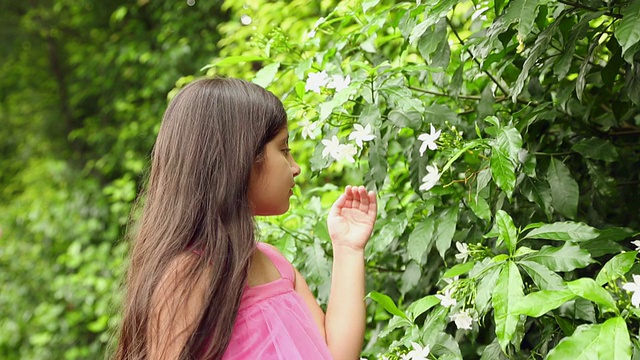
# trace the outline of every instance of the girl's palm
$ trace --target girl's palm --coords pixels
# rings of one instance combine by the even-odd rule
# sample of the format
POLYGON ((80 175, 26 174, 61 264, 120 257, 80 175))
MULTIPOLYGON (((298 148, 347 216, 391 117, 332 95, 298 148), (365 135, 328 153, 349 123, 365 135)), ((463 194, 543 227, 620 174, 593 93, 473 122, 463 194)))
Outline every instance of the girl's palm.
POLYGON ((355 187, 347 186, 343 194, 336 200, 331 209, 327 220, 329 233, 334 246, 344 246, 358 250, 362 250, 366 245, 372 232, 376 220, 377 210, 377 203, 374 191, 368 192, 363 186, 355 187))

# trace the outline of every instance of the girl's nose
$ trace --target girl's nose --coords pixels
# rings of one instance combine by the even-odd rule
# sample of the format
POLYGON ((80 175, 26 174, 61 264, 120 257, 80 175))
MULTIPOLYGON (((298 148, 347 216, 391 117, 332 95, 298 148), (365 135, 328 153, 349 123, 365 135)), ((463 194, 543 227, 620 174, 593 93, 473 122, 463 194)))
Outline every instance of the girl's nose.
POLYGON ((298 176, 301 172, 301 168, 300 167, 296 161, 292 159, 293 162, 292 167, 293 175, 294 177, 298 176))

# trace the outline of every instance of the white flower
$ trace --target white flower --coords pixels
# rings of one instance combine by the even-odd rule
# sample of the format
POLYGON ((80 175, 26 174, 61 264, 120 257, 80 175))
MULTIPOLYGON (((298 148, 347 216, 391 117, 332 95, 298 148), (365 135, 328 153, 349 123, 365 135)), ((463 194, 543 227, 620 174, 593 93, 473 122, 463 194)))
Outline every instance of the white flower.
POLYGON ((320 17, 316 22, 314 25, 314 29, 316 28, 325 22, 326 22, 326 19, 324 17, 320 17))
POLYGON ((354 145, 350 144, 340 144, 339 139, 335 135, 329 140, 322 140, 322 144, 325 145, 325 149, 323 151, 322 156, 326 158, 329 154, 334 160, 338 161, 345 160, 351 163, 355 162, 354 156, 357 154, 357 149, 354 145))
POLYGON ((423 141, 423 142, 420 148, 420 155, 422 157, 427 147, 431 150, 437 150, 437 145, 435 142, 439 137, 441 133, 441 130, 436 131, 433 125, 430 123, 430 134, 424 133, 418 136, 418 140, 423 141))
POLYGON ((309 138, 311 139, 315 139, 317 135, 313 132, 317 129, 318 125, 316 122, 309 122, 311 121, 305 119, 299 122, 299 126, 301 127, 301 134, 304 140, 305 139, 309 138))
POLYGON ((452 278, 443 278, 442 280, 448 284, 450 284, 458 280, 459 278, 459 276, 457 275, 452 278))
POLYGON ((419 188, 419 190, 423 191, 427 191, 434 187, 440 178, 440 176, 438 168, 434 165, 429 165, 426 167, 427 171, 427 175, 424 176, 422 180, 422 184, 419 188))
POLYGON ((631 241, 631 245, 632 244, 637 247, 636 248, 637 251, 640 250, 640 240, 634 240, 636 241, 631 241))
POLYGON ((633 278, 633 282, 627 283, 624 284, 622 288, 627 291, 633 293, 631 300, 632 305, 637 308, 638 307, 640 307, 640 275, 635 275, 634 273, 633 278))
POLYGON ((332 140, 322 140, 322 144, 326 147, 325 148, 322 153, 323 158, 328 156, 326 155, 331 155, 332 158, 337 159, 339 156, 339 151, 340 143, 337 137, 337 136, 334 135, 331 139, 332 140))
POLYGON ((340 144, 338 148, 338 157, 334 159, 338 161, 342 160, 346 160, 351 163, 354 163, 355 161, 354 157, 357 153, 357 149, 354 145, 350 144, 340 144))
POLYGON ((350 77, 348 74, 345 78, 340 75, 332 75, 330 80, 327 86, 327 88, 333 89, 337 92, 338 92, 348 87, 350 83, 350 77))
POLYGON ((459 253, 455 255, 455 259, 462 260, 463 264, 467 259, 469 255, 468 246, 466 243, 463 243, 456 241, 456 248, 458 249, 459 253))
POLYGON ((460 329, 470 330, 472 327, 473 318, 468 314, 467 310, 461 310, 460 312, 450 316, 450 319, 455 322, 457 328, 460 329))
POLYGON ((413 349, 408 353, 404 355, 403 355, 402 359, 407 360, 427 360, 427 358, 430 352, 430 348, 429 345, 428 345, 423 348, 420 344, 413 342, 411 342, 413 349))
POLYGON ((309 73, 306 82, 305 87, 305 91, 313 91, 319 94, 320 92, 320 88, 326 86, 329 79, 327 74, 325 70, 315 73, 309 73))
POLYGON ((308 39, 309 38, 310 39, 314 38, 316 34, 316 30, 313 30, 311 31, 307 34, 308 39))
POLYGON ((349 136, 349 140, 354 140, 359 147, 363 148, 363 141, 372 141, 376 136, 371 133, 372 129, 370 124, 366 124, 366 128, 359 124, 354 124, 354 129, 349 136))
POLYGON ((438 294, 434 295, 440 300, 442 306, 447 307, 455 306, 457 302, 455 298, 452 297, 452 288, 449 288, 445 289, 444 294, 438 294))

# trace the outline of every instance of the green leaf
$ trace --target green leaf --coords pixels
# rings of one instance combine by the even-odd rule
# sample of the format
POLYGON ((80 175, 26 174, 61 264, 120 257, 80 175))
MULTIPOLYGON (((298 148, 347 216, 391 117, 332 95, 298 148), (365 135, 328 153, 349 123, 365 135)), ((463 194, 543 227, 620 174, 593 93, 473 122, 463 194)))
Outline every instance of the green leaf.
POLYGON ((411 261, 407 265, 405 270, 402 275, 401 280, 400 291, 402 295, 404 295, 411 290, 415 288, 419 281, 422 275, 421 268, 415 262, 411 261))
POLYGON ((557 223, 548 224, 538 227, 527 234, 524 238, 557 240, 564 241, 583 241, 595 239, 599 234, 598 230, 583 223, 571 222, 555 222, 557 223))
POLYGON ((498 210, 496 217, 496 224, 499 232, 498 239, 498 243, 504 242, 507 246, 509 253, 512 254, 515 250, 517 242, 517 230, 514 224, 512 219, 506 212, 502 210, 498 210))
POLYGON ((396 127, 400 128, 409 127, 409 128, 418 129, 422 123, 422 114, 416 111, 405 111, 393 110, 389 113, 388 118, 396 127))
POLYGON ((477 310, 479 314, 484 314, 488 309, 490 302, 492 299, 492 294, 501 271, 502 267, 496 266, 487 271, 478 283, 476 287, 477 289, 475 301, 476 310, 477 310))
POLYGON ((422 342, 425 344, 434 344, 439 336, 440 333, 443 332, 449 322, 447 315, 450 309, 440 306, 429 313, 422 327, 422 328, 427 330, 422 333, 422 342))
POLYGON ((491 173, 496 185, 502 189, 510 197, 515 187, 516 178, 515 173, 515 167, 509 158, 507 153, 503 152, 501 149, 492 146, 492 154, 490 160, 491 173))
POLYGON ((572 149, 587 158, 609 162, 617 160, 618 154, 616 148, 608 141, 593 137, 588 139, 584 139, 573 145, 572 149))
POLYGON ((442 278, 451 278, 464 274, 468 272, 472 269, 476 262, 472 261, 471 261, 466 262, 461 264, 458 264, 447 270, 442 276, 442 278))
POLYGON ((505 126, 499 132, 495 142, 498 148, 500 148, 502 152, 509 155, 509 157, 514 164, 519 162, 519 152, 522 147, 523 142, 522 138, 520 134, 516 128, 512 126, 505 126))
POLYGON ((486 221, 491 221, 491 210, 489 205, 483 197, 476 194, 477 195, 471 197, 467 202, 467 204, 478 218, 482 219, 486 221))
POLYGON ((602 267, 595 280, 597 284, 601 286, 609 282, 610 283, 623 276, 631 269, 635 262, 638 251, 631 251, 618 254, 612 258, 602 267))
POLYGON ((433 218, 434 217, 427 217, 421 222, 417 224, 412 232, 409 236, 407 246, 407 252, 410 258, 420 264, 424 264, 423 258, 424 254, 429 252, 432 248, 435 237, 433 236, 435 224, 433 218))
POLYGON ((571 336, 563 339, 559 342, 557 346, 550 351, 546 359, 549 360, 563 360, 567 359, 578 360, 595 360, 599 359, 616 360, 627 360, 631 358, 631 343, 625 320, 620 317, 615 317, 609 319, 602 324, 588 324, 580 325, 571 336))
POLYGON ((437 248, 442 258, 445 259, 445 252, 450 248, 452 239, 455 232, 458 216, 458 206, 451 206, 442 212, 441 212, 436 220, 435 229, 433 236, 435 240, 437 248))
POLYGON ((549 246, 544 246, 537 253, 524 256, 523 260, 533 261, 543 265, 553 271, 571 271, 578 268, 582 268, 592 263, 593 261, 588 251, 580 248, 577 244, 570 242, 566 242, 561 248, 549 246))
POLYGON ((274 79, 280 66, 280 63, 273 63, 264 67, 258 71, 252 81, 254 83, 264 88, 266 88, 274 79))
POLYGON ((366 0, 362 2, 362 5, 363 13, 365 13, 370 9, 376 6, 380 1, 381 0, 366 0))
MULTIPOLYGON (((530 75, 529 72, 539 60, 542 54, 548 51, 549 44, 556 30, 558 22, 554 22, 547 28, 541 31, 537 36, 536 40, 523 65, 520 73, 513 87, 511 95, 513 103, 516 103, 520 94, 524 87, 525 82, 529 79, 530 75)), ((527 34, 523 36, 520 32, 518 37, 524 40, 527 34)), ((530 20, 531 24, 535 18, 534 14, 530 20)), ((531 3, 531 0, 521 0, 524 2, 531 3)))
POLYGON ((408 328, 413 326, 412 322, 408 319, 398 316, 393 316, 389 321, 386 327, 379 335, 380 338, 383 338, 387 336, 395 330, 399 328, 408 328))
POLYGON ((531 278, 540 290, 559 290, 566 289, 563 278, 542 264, 532 261, 520 261, 518 263, 531 278))
POLYGON ((517 27, 519 37, 523 39, 527 37, 531 33, 538 10, 538 0, 516 0, 510 2, 504 16, 505 22, 508 23, 518 22, 519 24, 517 27))
POLYGON ((409 320, 405 313, 398 308, 397 307, 392 299, 388 296, 379 292, 373 291, 366 296, 369 297, 384 308, 388 312, 393 315, 395 315, 405 319, 409 320))
POLYGON ((624 240, 630 238, 634 236, 640 235, 638 232, 628 228, 616 227, 612 227, 600 230, 599 231, 599 236, 594 240, 599 240, 603 241, 607 240, 612 241, 619 241, 624 240))
POLYGON ((378 235, 372 238, 373 248, 374 253, 379 253, 377 252, 384 251, 390 245, 393 240, 398 238, 404 231, 408 223, 407 219, 403 219, 393 218, 387 223, 383 226, 378 235))
POLYGON ((431 349, 432 356, 437 356, 437 359, 442 360, 463 360, 462 356, 458 342, 452 337, 454 336, 441 331, 431 349))
POLYGON ((530 201, 536 203, 539 207, 543 209, 548 219, 550 219, 552 210, 551 203, 552 203, 551 190, 547 182, 534 179, 529 177, 525 177, 519 187, 520 192, 530 201))
POLYGON ((514 310, 512 311, 516 314, 523 314, 532 317, 540 317, 546 313, 559 307, 568 301, 573 299, 576 295, 568 290, 543 290, 534 292, 527 295, 514 305, 514 310))
POLYGON ((615 254, 619 253, 624 250, 621 245, 616 242, 609 240, 600 240, 596 238, 596 239, 580 243, 580 247, 585 250, 586 250, 591 254, 592 258, 597 258, 607 254, 615 254))
POLYGON ((623 17, 617 25, 614 32, 616 38, 622 48, 623 56, 628 63, 632 64, 633 54, 626 52, 633 46, 640 41, 640 0, 630 0, 621 12, 622 12, 623 17))
POLYGON ((569 169, 560 161, 552 157, 547 174, 547 178, 551 189, 552 205, 555 210, 561 214, 569 218, 575 218, 577 213, 577 208, 579 196, 579 189, 578 184, 571 175, 569 169))
POLYGON ((413 29, 409 38, 409 44, 414 45, 417 39, 421 37, 425 33, 426 29, 430 27, 440 20, 452 7, 459 2, 456 0, 443 0, 435 3, 435 6, 430 7, 428 12, 425 15, 424 20, 413 29))
POLYGON ((569 290, 576 295, 596 303, 603 306, 603 307, 617 312, 616 303, 609 292, 604 289, 591 278, 582 278, 566 283, 569 290))
POLYGON ((413 321, 422 314, 430 309, 435 305, 440 304, 440 300, 434 295, 429 295, 415 301, 408 306, 407 311, 411 316, 412 321, 413 321))
POLYGON ((492 303, 494 310, 495 332, 501 347, 504 351, 516 332, 516 327, 519 320, 519 316, 513 312, 517 303, 524 297, 523 290, 523 282, 515 262, 508 261, 502 268, 494 290, 493 291, 492 303))

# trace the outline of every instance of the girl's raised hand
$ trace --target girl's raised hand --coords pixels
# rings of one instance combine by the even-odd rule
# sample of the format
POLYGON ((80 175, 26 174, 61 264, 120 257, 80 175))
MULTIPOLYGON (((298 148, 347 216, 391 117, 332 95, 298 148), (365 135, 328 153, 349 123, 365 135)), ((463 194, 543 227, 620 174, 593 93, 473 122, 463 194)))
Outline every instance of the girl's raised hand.
POLYGON ((377 202, 375 194, 372 190, 368 192, 364 186, 356 186, 358 187, 347 186, 343 194, 335 201, 330 210, 327 221, 329 234, 333 243, 334 247, 342 246, 356 250, 363 250, 367 243, 371 234, 376 220, 377 212, 377 202))

